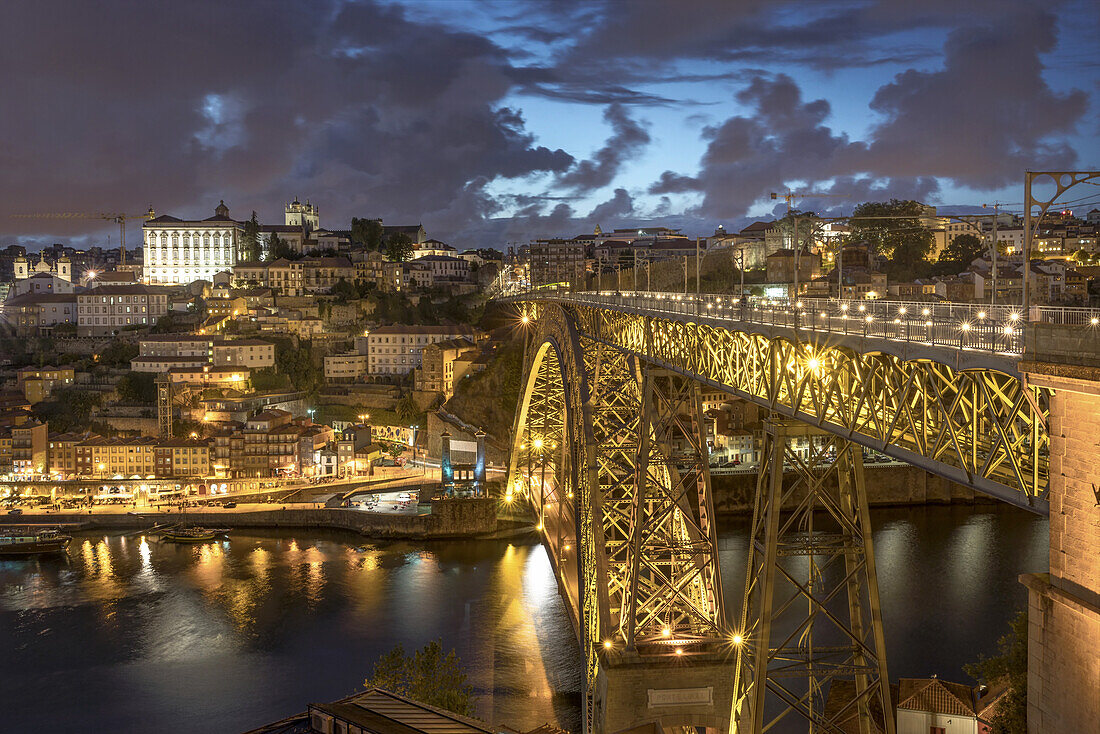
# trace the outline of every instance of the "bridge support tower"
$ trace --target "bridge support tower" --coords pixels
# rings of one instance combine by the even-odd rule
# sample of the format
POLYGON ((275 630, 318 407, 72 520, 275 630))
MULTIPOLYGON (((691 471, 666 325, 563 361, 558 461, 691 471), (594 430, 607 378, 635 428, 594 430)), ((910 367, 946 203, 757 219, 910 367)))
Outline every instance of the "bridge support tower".
POLYGON ((1029 589, 1028 620, 1028 734, 1094 731, 1100 724, 1100 368, 1033 362, 1020 364, 1029 385, 1052 390, 1049 417, 1050 453, 1049 476, 1049 574, 1023 574, 1020 581, 1029 589))
POLYGON ((809 731, 894 732, 878 587, 875 569, 861 447, 801 422, 773 419, 767 422, 752 525, 741 621, 734 638, 738 652, 732 716, 736 732, 758 734, 792 713, 804 718, 809 731), (784 487, 784 466, 793 469, 796 479, 784 487))

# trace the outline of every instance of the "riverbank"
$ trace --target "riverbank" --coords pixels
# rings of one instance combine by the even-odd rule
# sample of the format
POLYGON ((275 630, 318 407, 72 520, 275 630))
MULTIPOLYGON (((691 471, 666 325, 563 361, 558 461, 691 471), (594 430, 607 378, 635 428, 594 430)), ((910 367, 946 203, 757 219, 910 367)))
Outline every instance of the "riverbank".
POLYGON ((210 527, 243 528, 346 530, 371 539, 406 539, 410 540, 497 537, 511 528, 498 526, 495 499, 435 499, 429 503, 430 511, 419 514, 376 513, 357 509, 343 508, 248 505, 230 509, 224 508, 118 512, 50 512, 30 510, 19 516, 0 516, 0 525, 62 525, 74 529, 142 530, 167 523, 186 523, 210 527))
MULTIPOLYGON (((889 507, 990 504, 997 501, 972 489, 929 473, 916 467, 902 464, 865 466, 865 482, 869 505, 873 507, 889 507)), ((751 514, 759 475, 754 471, 736 474, 712 475, 711 484, 716 513, 731 515, 751 514)), ((794 507, 803 497, 799 494, 788 498, 785 507, 794 507)), ((784 477, 785 484, 793 483, 795 476, 794 472, 787 472, 784 477)))

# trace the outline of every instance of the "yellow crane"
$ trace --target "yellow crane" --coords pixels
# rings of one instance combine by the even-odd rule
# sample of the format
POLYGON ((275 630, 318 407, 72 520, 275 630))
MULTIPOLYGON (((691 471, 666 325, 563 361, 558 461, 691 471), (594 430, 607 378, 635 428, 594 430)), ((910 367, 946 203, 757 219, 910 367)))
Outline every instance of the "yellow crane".
POLYGON ((138 220, 145 221, 156 217, 154 209, 150 206, 146 213, 138 215, 132 215, 117 213, 104 213, 100 212, 94 213, 69 212, 57 213, 24 213, 10 215, 16 218, 43 219, 95 219, 111 221, 120 224, 120 266, 125 265, 125 258, 126 250, 125 243, 126 221, 131 220, 138 220))

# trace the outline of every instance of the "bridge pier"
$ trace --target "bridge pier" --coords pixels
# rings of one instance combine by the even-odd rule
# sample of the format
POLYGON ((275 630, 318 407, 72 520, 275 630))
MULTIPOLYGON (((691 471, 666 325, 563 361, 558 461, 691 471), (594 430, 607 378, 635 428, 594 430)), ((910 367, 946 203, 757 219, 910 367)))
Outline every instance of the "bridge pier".
POLYGON ((1020 363, 1029 385, 1051 389, 1049 421, 1050 448, 1049 485, 1050 527, 1049 574, 1022 574, 1021 581, 1028 589, 1028 734, 1095 731, 1100 724, 1100 368, 1032 363, 1020 363))
POLYGON ((711 734, 724 734, 728 731, 733 689, 734 656, 723 653, 708 653, 679 657, 659 658, 611 650, 601 655, 593 703, 593 726, 587 731, 614 734, 621 732, 668 732, 680 727, 697 727, 711 734))

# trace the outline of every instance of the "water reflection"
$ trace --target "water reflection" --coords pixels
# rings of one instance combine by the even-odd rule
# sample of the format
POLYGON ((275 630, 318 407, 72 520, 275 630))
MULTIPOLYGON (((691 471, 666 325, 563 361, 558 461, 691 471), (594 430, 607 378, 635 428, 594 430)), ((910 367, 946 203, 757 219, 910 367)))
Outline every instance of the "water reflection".
MULTIPOLYGON (((457 650, 480 697, 480 716, 518 728, 549 722, 578 731, 582 671, 575 637, 543 547, 526 542, 369 543, 343 535, 300 535, 238 531, 228 542, 182 547, 143 537, 77 535, 68 559, 0 561, 0 658, 8 664, 0 699, 7 730, 52 729, 70 732, 117 730, 237 732, 300 710, 309 701, 333 700, 359 687, 375 659, 399 642, 409 651, 434 638, 457 650)), ((991 648, 1023 594, 1015 575, 1045 568, 1046 525, 1040 519, 1010 511, 937 508, 928 510, 875 512, 874 533, 892 676, 931 674, 960 679, 959 666, 991 648)), ((719 540, 723 581, 731 616, 739 615, 747 540, 747 520, 728 520, 719 540)))

